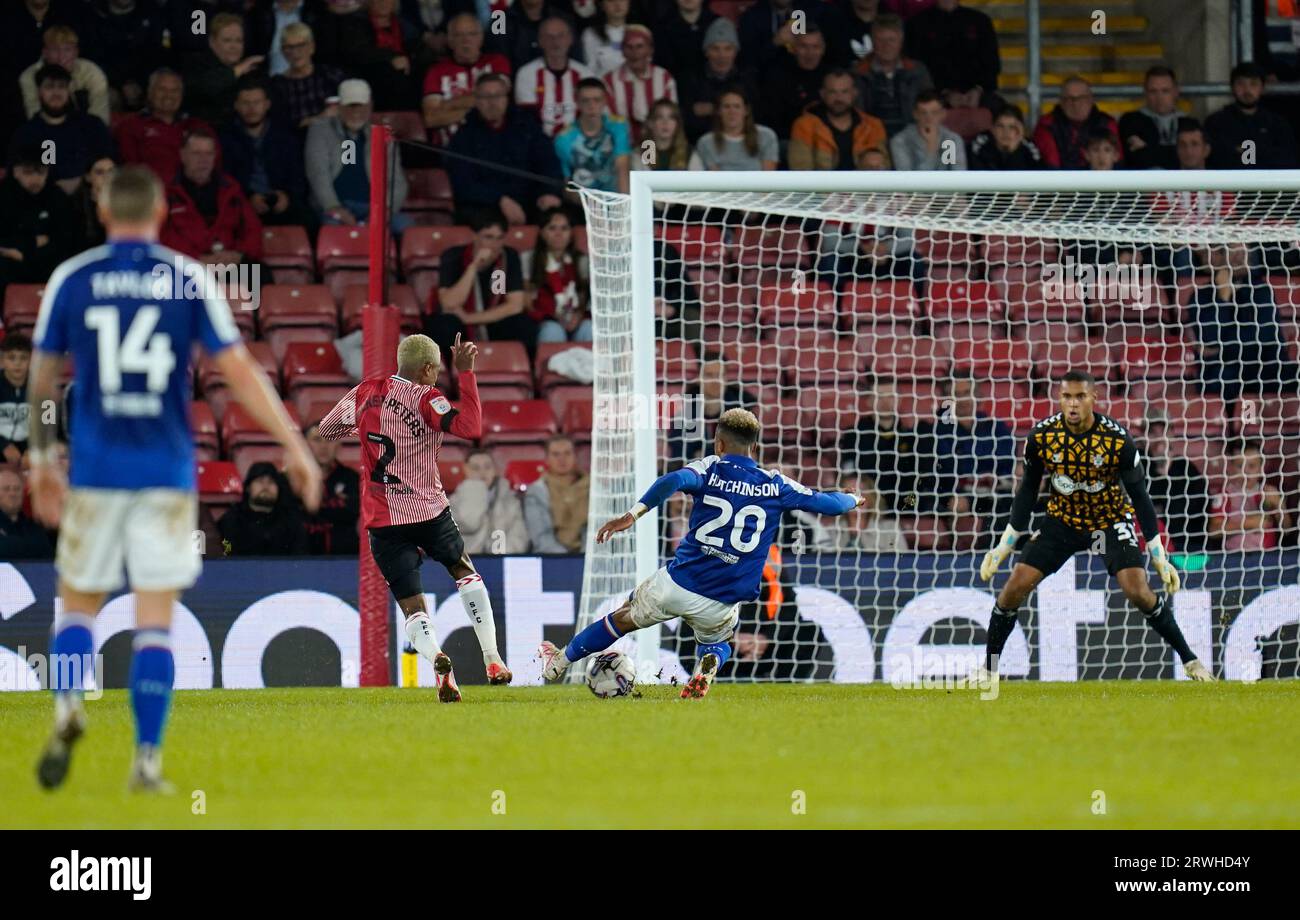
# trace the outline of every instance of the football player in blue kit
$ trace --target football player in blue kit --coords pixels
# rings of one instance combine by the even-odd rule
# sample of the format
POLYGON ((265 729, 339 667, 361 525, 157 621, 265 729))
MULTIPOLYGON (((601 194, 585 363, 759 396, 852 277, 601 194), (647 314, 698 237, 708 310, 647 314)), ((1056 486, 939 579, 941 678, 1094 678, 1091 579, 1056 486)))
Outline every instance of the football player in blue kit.
POLYGON ((761 431, 756 416, 744 409, 730 409, 718 421, 713 454, 659 478, 630 510, 600 527, 596 543, 606 543, 613 534, 631 528, 638 518, 679 490, 695 498, 687 533, 680 543, 673 560, 639 585, 620 609, 582 629, 563 649, 544 641, 539 649, 545 680, 557 681, 572 663, 604 649, 629 632, 679 617, 693 628, 700 655, 696 671, 682 690, 682 698, 703 698, 720 668, 729 658, 739 604, 758 597, 763 568, 784 511, 797 509, 825 515, 841 515, 863 502, 852 493, 812 491, 772 470, 762 470, 752 456, 761 431))

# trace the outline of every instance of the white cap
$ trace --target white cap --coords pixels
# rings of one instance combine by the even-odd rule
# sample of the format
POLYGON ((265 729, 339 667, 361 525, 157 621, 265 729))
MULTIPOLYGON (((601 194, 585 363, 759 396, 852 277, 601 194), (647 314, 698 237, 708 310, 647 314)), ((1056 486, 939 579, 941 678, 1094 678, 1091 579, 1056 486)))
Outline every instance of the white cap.
POLYGON ((339 104, 344 106, 357 104, 366 105, 371 104, 371 90, 369 85, 365 80, 357 79, 348 79, 340 82, 338 96, 339 104))

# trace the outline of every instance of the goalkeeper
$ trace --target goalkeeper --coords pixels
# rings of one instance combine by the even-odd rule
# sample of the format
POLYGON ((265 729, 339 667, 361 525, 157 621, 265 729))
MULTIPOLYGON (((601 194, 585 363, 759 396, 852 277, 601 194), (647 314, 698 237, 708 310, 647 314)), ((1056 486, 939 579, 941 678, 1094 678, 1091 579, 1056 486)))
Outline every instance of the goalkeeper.
POLYGON ((1136 445, 1122 425, 1094 410, 1097 389, 1090 374, 1072 371, 1064 375, 1059 390, 1060 411, 1037 423, 1027 437, 1024 455, 1024 475, 1014 499, 1010 522, 997 545, 985 557, 980 568, 981 579, 989 581, 1027 528, 1045 474, 1051 486, 1045 519, 1026 545, 1019 560, 997 598, 989 624, 985 668, 994 673, 1006 641, 1015 626, 1018 610, 1041 580, 1057 570, 1075 553, 1090 549, 1100 552, 1129 602, 1142 612, 1150 626, 1179 654, 1189 679, 1214 681, 1212 673, 1188 647, 1167 599, 1180 588, 1180 579, 1167 554, 1136 445), (1135 512, 1147 542, 1152 562, 1164 586, 1163 596, 1151 590, 1133 522, 1135 512))

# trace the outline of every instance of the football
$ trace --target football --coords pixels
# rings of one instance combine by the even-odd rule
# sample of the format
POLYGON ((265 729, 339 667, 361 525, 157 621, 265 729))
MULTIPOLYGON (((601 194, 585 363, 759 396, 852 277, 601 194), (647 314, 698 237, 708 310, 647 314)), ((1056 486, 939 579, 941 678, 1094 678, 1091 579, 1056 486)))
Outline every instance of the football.
POLYGON ((628 695, 633 689, 636 675, 634 662, 627 656, 617 651, 609 651, 592 657, 586 669, 586 684, 594 695, 603 699, 628 695))

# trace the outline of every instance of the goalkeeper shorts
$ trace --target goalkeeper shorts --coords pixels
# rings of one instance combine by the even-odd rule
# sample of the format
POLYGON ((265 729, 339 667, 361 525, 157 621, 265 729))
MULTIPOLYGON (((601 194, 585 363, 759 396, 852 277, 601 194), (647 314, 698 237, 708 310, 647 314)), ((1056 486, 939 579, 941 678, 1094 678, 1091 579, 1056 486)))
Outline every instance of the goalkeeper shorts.
POLYGON ((1055 572, 1072 556, 1079 552, 1099 552, 1105 560, 1108 573, 1112 576, 1126 568, 1145 568, 1145 559, 1140 549, 1132 518, 1126 514, 1125 518, 1096 531, 1078 530, 1053 517, 1046 517, 1025 547, 1018 561, 1049 575, 1055 572))

